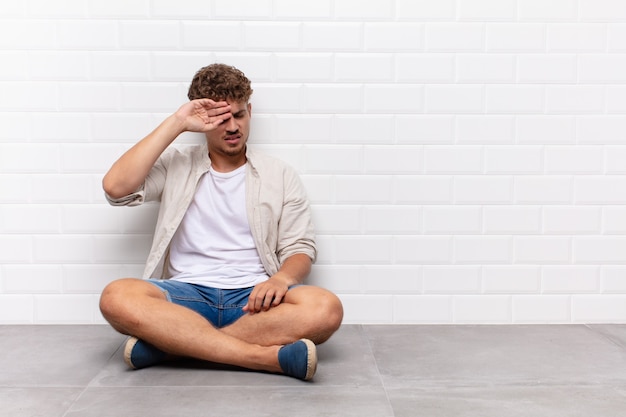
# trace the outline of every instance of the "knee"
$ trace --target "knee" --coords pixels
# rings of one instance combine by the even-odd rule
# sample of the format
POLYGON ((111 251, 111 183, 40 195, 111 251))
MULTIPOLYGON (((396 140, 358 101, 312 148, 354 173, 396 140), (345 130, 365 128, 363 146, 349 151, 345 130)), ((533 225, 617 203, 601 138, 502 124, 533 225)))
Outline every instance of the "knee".
POLYGON ((121 280, 117 280, 110 283, 104 288, 101 294, 99 302, 99 306, 100 310, 104 317, 108 320, 115 312, 117 310, 116 305, 118 305, 120 296, 122 293, 121 289, 122 285, 121 280))
POLYGON ((343 307, 339 298, 334 294, 330 292, 325 292, 318 300, 318 305, 315 307, 319 314, 320 326, 315 342, 318 344, 326 341, 340 328, 343 318, 343 307))
POLYGON ((105 319, 112 324, 120 322, 123 318, 128 316, 128 308, 132 303, 129 299, 132 293, 133 279, 121 279, 109 283, 102 291, 99 303, 100 310, 105 319))
POLYGON ((343 319, 343 306, 339 298, 335 294, 329 293, 324 301, 325 305, 324 308, 328 322, 329 326, 333 332, 339 329, 343 319))

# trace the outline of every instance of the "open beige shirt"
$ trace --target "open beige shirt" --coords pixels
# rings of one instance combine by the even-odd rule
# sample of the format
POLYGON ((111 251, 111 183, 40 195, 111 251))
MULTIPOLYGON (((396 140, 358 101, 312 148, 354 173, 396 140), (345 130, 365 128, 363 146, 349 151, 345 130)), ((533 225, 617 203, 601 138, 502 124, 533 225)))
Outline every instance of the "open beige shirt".
MULTIPOLYGON (((282 161, 247 148, 246 187, 246 209, 253 239, 268 276, 274 275, 286 259, 295 254, 306 254, 315 262, 317 253, 309 203, 303 186, 295 170, 282 161)), ((116 199, 106 196, 110 204, 116 206, 134 206, 153 201, 161 201, 151 249, 144 270, 143 278, 156 278, 167 279, 167 262, 171 240, 192 200, 200 178, 211 166, 206 143, 180 148, 170 147, 160 157, 152 168, 140 189, 130 195, 116 199)))

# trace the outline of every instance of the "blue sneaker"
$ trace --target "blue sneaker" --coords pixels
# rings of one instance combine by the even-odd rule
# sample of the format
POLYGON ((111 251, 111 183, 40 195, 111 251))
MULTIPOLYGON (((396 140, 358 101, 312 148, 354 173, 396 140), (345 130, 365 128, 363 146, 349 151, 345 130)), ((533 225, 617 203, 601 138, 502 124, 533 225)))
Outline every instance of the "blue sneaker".
POLYGON ((279 363, 284 373, 289 376, 308 381, 314 376, 317 366, 317 358, 316 347, 314 343, 307 339, 300 339, 300 340, 288 345, 281 347, 278 353, 278 357, 279 363))
POLYGON ((124 350, 124 360, 128 366, 134 369, 139 369, 151 366, 164 361, 170 357, 168 354, 145 342, 134 337, 130 337, 126 342, 124 350))

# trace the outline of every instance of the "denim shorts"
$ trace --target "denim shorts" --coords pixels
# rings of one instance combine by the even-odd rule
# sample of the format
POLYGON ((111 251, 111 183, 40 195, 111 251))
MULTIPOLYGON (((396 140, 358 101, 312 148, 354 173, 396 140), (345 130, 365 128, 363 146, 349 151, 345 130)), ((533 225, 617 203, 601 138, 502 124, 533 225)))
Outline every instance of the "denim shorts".
POLYGON ((183 282, 172 280, 162 280, 150 279, 149 282, 162 289, 166 296, 168 301, 188 308, 197 312, 211 322, 215 327, 220 328, 233 323, 245 314, 243 307, 248 303, 248 298, 254 287, 243 288, 239 289, 222 289, 214 288, 183 282))

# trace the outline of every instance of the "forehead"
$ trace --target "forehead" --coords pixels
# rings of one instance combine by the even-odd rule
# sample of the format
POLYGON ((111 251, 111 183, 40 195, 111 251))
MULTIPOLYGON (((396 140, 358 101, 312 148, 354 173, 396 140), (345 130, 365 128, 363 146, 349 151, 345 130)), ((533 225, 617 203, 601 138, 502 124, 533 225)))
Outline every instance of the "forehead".
POLYGON ((247 110, 248 106, 248 102, 240 102, 230 101, 226 100, 231 107, 231 113, 236 113, 243 110, 247 110))

